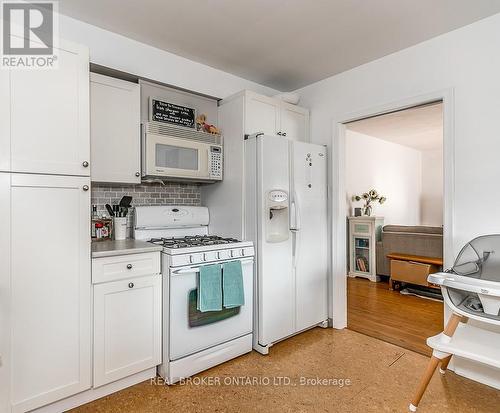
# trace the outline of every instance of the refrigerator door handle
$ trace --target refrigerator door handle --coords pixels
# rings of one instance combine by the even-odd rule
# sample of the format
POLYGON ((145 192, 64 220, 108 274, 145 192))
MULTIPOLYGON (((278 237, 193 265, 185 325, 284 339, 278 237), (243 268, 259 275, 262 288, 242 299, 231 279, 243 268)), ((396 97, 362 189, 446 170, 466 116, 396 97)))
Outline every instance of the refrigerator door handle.
POLYGON ((299 231, 301 226, 300 219, 300 210, 299 205, 297 201, 297 197, 295 193, 294 192, 293 200, 290 204, 290 230, 293 231, 299 231))
POLYGON ((298 229, 297 226, 297 212, 296 203, 293 201, 292 200, 290 207, 290 229, 291 231, 295 231, 298 229))
POLYGON ((297 197, 295 193, 294 195, 294 200, 292 204, 294 205, 294 219, 295 223, 294 228, 295 231, 299 231, 301 227, 301 219, 300 206, 298 202, 297 201, 297 197))
POLYGON ((299 234, 297 231, 293 231, 292 234, 292 267, 295 268, 296 268, 297 264, 297 246, 298 242, 299 234))

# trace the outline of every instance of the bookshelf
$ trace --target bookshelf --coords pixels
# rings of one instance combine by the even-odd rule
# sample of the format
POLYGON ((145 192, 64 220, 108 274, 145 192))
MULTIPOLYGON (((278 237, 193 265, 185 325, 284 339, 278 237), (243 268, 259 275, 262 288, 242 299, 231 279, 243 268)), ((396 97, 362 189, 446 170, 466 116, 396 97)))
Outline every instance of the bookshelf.
POLYGON ((361 217, 348 217, 349 227, 349 268, 348 275, 352 277, 362 277, 374 282, 380 281, 380 277, 376 273, 376 243, 380 240, 384 217, 361 216, 361 217))

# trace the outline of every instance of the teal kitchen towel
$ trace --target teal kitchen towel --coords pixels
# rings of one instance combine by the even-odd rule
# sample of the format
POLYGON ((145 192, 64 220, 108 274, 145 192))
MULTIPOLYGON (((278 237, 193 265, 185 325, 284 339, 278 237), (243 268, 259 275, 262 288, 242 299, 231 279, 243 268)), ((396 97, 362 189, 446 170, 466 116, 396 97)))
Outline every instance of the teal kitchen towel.
POLYGON ((220 264, 216 264, 212 265, 208 265, 200 267, 198 295, 198 309, 200 312, 217 311, 222 310, 222 269, 220 264))
POLYGON ((241 306, 245 304, 244 297, 244 290, 243 281, 242 266, 240 261, 231 261, 223 264, 223 304, 225 308, 232 308, 241 306))

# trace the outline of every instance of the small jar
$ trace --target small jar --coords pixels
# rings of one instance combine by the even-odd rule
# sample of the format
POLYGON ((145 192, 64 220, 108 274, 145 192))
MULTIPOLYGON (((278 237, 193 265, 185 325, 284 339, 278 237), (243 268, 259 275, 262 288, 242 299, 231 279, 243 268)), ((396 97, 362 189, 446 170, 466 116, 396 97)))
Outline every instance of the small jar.
POLYGON ((96 222, 95 224, 96 238, 99 239, 103 238, 103 232, 104 224, 101 222, 96 222))

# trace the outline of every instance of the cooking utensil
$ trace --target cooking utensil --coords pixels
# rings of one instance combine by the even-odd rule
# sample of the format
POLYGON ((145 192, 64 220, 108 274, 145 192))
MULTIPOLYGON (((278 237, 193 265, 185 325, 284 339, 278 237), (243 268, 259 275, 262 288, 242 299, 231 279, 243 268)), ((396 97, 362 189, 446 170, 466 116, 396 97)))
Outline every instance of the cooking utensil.
POLYGON ((129 208, 131 204, 132 200, 132 197, 130 196, 123 196, 120 201, 119 206, 125 208, 129 208))
POLYGON ((106 204, 105 206, 107 210, 109 215, 112 217, 116 216, 115 215, 113 210, 110 204, 106 204))

